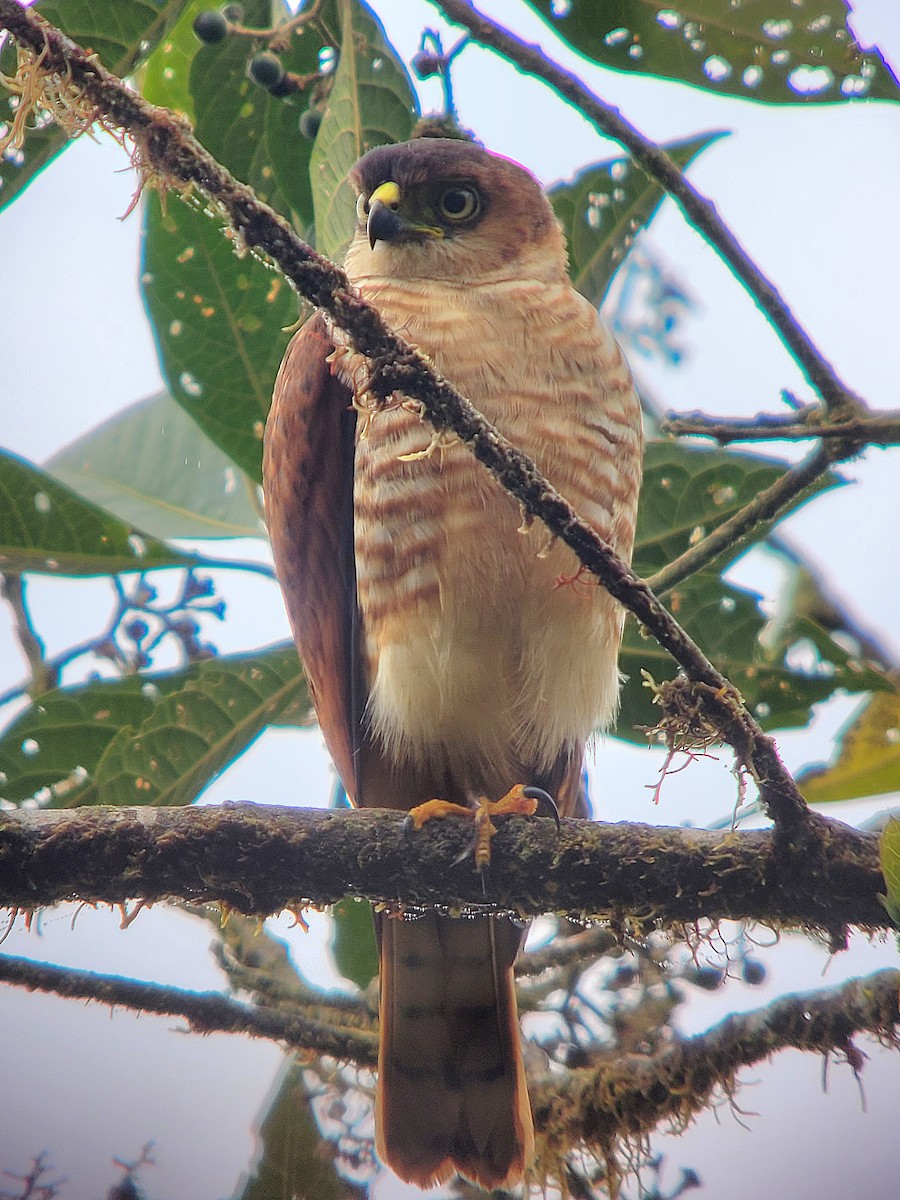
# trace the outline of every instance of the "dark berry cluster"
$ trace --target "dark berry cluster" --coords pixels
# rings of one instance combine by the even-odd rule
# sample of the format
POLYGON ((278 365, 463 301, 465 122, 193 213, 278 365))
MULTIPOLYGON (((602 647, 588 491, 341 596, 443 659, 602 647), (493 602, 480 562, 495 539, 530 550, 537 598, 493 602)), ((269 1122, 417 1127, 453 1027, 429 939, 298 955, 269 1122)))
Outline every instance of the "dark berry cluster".
MULTIPOLYGON (((299 116, 298 128, 301 135, 310 140, 315 139, 322 121, 322 103, 327 90, 325 82, 333 73, 333 60, 328 70, 308 76, 298 76, 286 70, 278 54, 273 48, 254 51, 247 64, 247 75, 252 82, 274 96, 280 98, 303 92, 314 83, 308 107, 299 116)), ((230 33, 237 33, 244 37, 260 37, 261 31, 244 29, 243 24, 245 13, 241 4, 229 3, 218 9, 203 10, 193 21, 193 31, 200 41, 208 45, 220 44, 230 33)), ((277 44, 273 38, 271 45, 277 44)))

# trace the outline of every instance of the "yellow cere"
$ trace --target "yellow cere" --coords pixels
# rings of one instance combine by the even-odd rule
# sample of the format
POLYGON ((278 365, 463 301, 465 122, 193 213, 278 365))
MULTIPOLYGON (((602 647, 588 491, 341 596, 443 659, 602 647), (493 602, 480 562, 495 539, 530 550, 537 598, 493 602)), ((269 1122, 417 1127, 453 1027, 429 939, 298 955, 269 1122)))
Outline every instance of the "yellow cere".
POLYGON ((399 186, 391 180, 380 185, 374 190, 369 198, 370 206, 378 200, 387 207, 393 209, 399 207, 401 196, 401 192, 399 186))

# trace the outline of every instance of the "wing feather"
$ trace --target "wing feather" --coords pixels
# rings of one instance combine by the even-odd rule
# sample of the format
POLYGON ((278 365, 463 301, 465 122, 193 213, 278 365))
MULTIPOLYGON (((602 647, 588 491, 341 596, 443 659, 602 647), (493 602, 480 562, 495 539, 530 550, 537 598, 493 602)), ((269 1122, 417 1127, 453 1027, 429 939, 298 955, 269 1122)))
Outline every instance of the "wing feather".
POLYGON ((356 753, 363 704, 356 647, 358 624, 353 536, 353 477, 356 416, 349 388, 333 375, 327 360, 334 348, 324 317, 317 313, 306 322, 290 342, 278 375, 265 434, 263 468, 266 516, 278 578, 324 739, 349 797, 356 797, 356 753))

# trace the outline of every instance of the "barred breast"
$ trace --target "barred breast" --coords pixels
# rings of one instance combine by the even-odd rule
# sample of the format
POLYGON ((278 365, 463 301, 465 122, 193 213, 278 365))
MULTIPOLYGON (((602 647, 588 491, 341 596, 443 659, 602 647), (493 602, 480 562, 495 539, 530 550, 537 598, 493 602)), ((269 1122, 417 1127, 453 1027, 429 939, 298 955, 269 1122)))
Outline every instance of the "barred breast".
MULTIPOLYGON (((355 537, 359 595, 370 695, 367 720, 396 761, 414 760, 477 790, 518 767, 549 768, 563 749, 582 742, 614 716, 619 688, 617 661, 623 613, 603 589, 577 576, 578 564, 568 547, 552 543, 539 523, 525 531, 519 507, 459 443, 428 449, 432 433, 414 411, 399 405, 360 421, 355 488, 355 537)), ((641 461, 640 412, 628 368, 594 309, 563 280, 497 280, 480 287, 369 277, 359 287, 391 324, 432 358, 436 366, 517 446, 530 455, 553 484, 622 556, 631 558, 641 461)), ((351 368, 357 384, 365 377, 351 368)))

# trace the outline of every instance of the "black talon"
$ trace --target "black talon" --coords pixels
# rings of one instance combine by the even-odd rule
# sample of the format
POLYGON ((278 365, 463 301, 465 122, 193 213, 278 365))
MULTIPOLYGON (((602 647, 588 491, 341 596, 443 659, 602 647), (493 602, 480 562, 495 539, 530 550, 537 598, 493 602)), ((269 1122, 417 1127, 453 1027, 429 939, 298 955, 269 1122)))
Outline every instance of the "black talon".
POLYGON ((481 881, 482 891, 483 896, 487 899, 488 888, 490 881, 490 862, 483 864, 479 869, 479 873, 481 881))
POLYGON ((535 815, 553 818, 559 832, 561 825, 559 811, 553 798, 544 789, 534 786, 525 786, 522 791, 524 798, 536 800, 538 805, 535 815))

